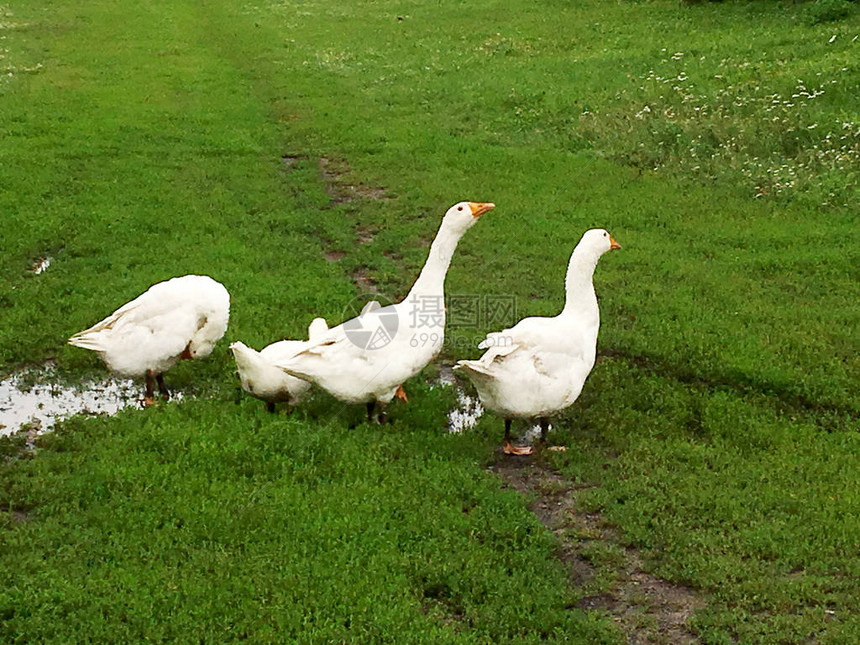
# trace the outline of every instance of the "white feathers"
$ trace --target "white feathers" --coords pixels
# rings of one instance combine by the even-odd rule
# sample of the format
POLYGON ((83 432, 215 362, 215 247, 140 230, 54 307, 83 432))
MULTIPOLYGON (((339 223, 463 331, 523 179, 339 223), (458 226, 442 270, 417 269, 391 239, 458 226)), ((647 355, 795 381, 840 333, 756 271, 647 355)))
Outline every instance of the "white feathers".
POLYGON ((273 343, 258 352, 240 342, 235 342, 229 346, 234 355, 243 389, 250 394, 268 403, 285 402, 295 406, 312 385, 306 381, 289 375, 274 365, 278 362, 288 360, 310 345, 310 341, 316 341, 329 330, 324 319, 315 317, 308 329, 309 341, 285 340, 273 343))
POLYGON ((399 385, 421 371, 441 350, 444 339, 445 316, 444 301, 444 281, 452 257, 460 238, 481 215, 494 207, 488 203, 461 202, 448 209, 431 247, 426 263, 407 297, 400 303, 384 307, 375 302, 368 303, 359 316, 333 328, 319 340, 289 359, 279 361, 275 364, 291 375, 316 383, 337 398, 348 403, 378 402, 387 403, 393 398, 399 385))
POLYGON ((478 347, 487 351, 478 360, 460 360, 454 368, 462 371, 472 380, 485 407, 505 418, 527 418, 544 417, 570 406, 579 395, 584 383, 594 364, 599 323, 599 310, 591 279, 600 255, 613 248, 621 248, 603 229, 594 229, 585 233, 571 256, 566 278, 566 302, 562 313, 552 318, 527 317, 510 329, 490 333, 478 347))
POLYGON ((140 376, 150 371, 158 375, 172 367, 181 357, 202 358, 210 354, 215 344, 225 333, 229 317, 229 295, 225 287, 208 276, 188 275, 155 284, 137 298, 119 308, 111 315, 87 329, 72 336, 68 341, 72 345, 97 352, 111 371, 124 376, 140 376))

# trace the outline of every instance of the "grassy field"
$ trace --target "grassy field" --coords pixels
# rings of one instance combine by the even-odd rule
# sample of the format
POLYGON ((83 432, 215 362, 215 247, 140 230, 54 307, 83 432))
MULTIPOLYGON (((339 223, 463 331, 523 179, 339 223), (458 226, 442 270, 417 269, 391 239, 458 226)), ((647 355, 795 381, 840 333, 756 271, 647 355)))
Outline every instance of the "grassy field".
MULTIPOLYGON (((551 438, 569 451, 544 458, 574 481, 589 485, 578 499, 583 511, 600 512, 654 574, 694 589, 705 601, 690 626, 704 643, 853 643, 860 640, 858 532, 860 259, 855 190, 860 173, 860 10, 851 2, 546 2, 519 7, 493 1, 457 2, 151 2, 122 7, 111 1, 13 0, 0 4, 0 321, 0 374, 55 357, 63 378, 73 381, 103 370, 94 356, 63 343, 159 279, 206 272, 232 292, 231 328, 209 360, 172 369, 168 382, 201 398, 103 419, 73 419, 39 441, 37 455, 6 460, 0 470, 0 641, 21 642, 176 640, 283 642, 621 642, 611 614, 579 608, 583 591, 569 584, 552 539, 517 496, 486 471, 502 431, 498 420, 483 418, 474 432, 452 437, 444 429, 451 388, 429 388, 429 374, 409 382, 410 404, 393 406, 391 427, 351 426, 362 416, 321 394, 291 418, 272 416, 240 394, 226 344, 239 339, 254 346, 303 333, 315 314, 336 322, 363 291, 402 298, 420 268, 443 210, 462 198, 498 204, 461 241, 447 280, 449 294, 514 298, 519 316, 555 314, 561 306, 565 262, 584 229, 605 226, 624 248, 601 261, 596 278, 602 313, 600 358, 578 404, 556 423, 551 438), (46 255, 53 264, 38 276, 31 268, 46 255)), ((477 355, 474 342, 497 321, 488 317, 449 329, 443 362, 477 355)))

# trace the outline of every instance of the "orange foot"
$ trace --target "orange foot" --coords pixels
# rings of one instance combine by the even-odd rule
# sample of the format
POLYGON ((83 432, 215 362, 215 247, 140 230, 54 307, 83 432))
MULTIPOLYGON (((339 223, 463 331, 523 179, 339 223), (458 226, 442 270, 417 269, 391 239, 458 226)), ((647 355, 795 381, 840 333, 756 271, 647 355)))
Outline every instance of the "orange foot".
POLYGON ((143 400, 143 408, 147 408, 154 405, 155 404, 155 400, 153 396, 145 396, 143 400))
POLYGON ((396 391, 395 396, 396 398, 400 399, 404 402, 408 402, 408 399, 406 394, 402 386, 403 385, 399 385, 396 391))
POLYGON ((506 441, 503 448, 503 453, 508 455, 525 456, 532 455, 535 451, 534 447, 529 446, 515 446, 508 441, 506 441))

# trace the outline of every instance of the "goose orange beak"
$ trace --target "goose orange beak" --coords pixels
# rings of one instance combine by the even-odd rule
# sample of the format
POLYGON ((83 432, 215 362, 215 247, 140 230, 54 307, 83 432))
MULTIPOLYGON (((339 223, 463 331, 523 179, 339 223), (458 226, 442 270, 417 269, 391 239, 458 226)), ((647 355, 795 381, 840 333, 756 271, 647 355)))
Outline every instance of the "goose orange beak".
POLYGON ((621 249, 621 245, 610 235, 609 240, 610 238, 610 250, 616 250, 621 249))
POLYGON ((496 207, 494 203, 485 203, 469 202, 469 206, 472 212, 472 216, 476 218, 496 207))

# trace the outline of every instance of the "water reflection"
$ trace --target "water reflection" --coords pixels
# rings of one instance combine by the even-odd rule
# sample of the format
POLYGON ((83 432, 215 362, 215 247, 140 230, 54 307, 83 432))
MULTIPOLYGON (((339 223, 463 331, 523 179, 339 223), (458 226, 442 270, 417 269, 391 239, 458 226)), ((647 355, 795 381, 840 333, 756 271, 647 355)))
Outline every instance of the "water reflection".
MULTIPOLYGON (((438 382, 440 386, 454 388, 457 395, 457 405, 448 412, 448 432, 459 433, 474 427, 485 411, 477 396, 472 396, 468 394, 458 385, 451 367, 447 366, 440 366, 438 382)), ((539 439, 541 431, 539 424, 532 424, 525 430, 520 439, 520 443, 531 445, 539 439)), ((548 429, 552 429, 551 423, 548 429)))
POLYGON ((0 381, 0 435, 13 434, 25 426, 45 431, 53 427, 57 420, 76 414, 113 414, 124 407, 136 404, 140 394, 140 386, 129 379, 107 378, 103 380, 85 380, 77 387, 57 383, 56 369, 50 366, 41 369, 12 375, 0 381))
POLYGON ((438 382, 440 386, 454 388, 457 395, 457 406, 448 412, 448 432, 457 433, 472 428, 483 414, 484 410, 478 398, 467 394, 457 383, 452 368, 448 366, 440 366, 438 382))

